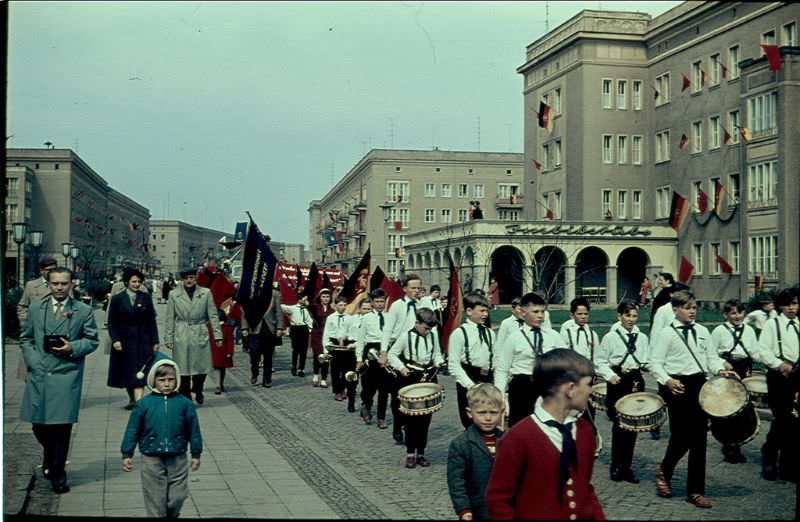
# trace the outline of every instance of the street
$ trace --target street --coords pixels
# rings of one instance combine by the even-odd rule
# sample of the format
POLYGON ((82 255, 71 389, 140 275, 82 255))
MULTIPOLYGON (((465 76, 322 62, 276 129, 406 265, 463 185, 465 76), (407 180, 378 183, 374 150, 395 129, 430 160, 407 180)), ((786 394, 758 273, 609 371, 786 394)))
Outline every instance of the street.
MULTIPOLYGON (((249 385, 249 358, 237 345, 233 370, 228 371, 225 394, 216 397, 212 379, 206 380, 206 402, 198 408, 204 443, 202 467, 190 476, 190 496, 182 510, 181 517, 415 519, 456 519, 448 496, 445 471, 448 444, 461 430, 457 412, 454 381, 448 375, 439 377, 447 392, 443 409, 434 414, 426 454, 433 464, 430 468, 404 469, 405 448, 394 444, 390 431, 364 424, 357 413, 346 413, 346 402, 335 402, 330 388, 312 388, 310 352, 305 379, 289 375, 290 347, 287 339, 276 355, 272 389, 249 385)), ((20 355, 17 343, 7 343, 4 352, 4 437, 4 514, 125 517, 145 516, 136 453, 133 473, 122 472, 119 448, 127 417, 125 391, 106 387, 108 356, 99 350, 87 358, 80 422, 74 428, 67 472, 72 491, 62 496, 53 495, 37 467, 42 455, 28 424, 17 420, 23 384, 15 375, 20 355)), ((655 493, 653 470, 665 451, 669 432, 667 422, 658 441, 647 434, 639 435, 633 465, 641 484, 614 483, 609 480, 611 425, 605 415, 598 415, 598 425, 606 446, 594 465, 594 484, 608 519, 732 520, 793 519, 796 485, 782 481, 768 482, 760 479, 760 447, 769 428, 769 415, 762 412, 760 434, 742 449, 748 463, 733 465, 723 462, 720 444, 709 435, 706 493, 714 508, 701 510, 685 502, 686 457, 681 461, 672 482, 674 499, 661 499, 655 493)), ((164 304, 156 307, 163 318, 164 304)))

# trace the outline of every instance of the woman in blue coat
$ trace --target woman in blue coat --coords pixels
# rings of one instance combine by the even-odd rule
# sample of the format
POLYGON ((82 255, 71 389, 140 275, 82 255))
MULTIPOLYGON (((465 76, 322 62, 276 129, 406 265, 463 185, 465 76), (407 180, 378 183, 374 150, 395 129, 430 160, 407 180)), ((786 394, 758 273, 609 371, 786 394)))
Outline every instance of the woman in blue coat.
POLYGON ((156 321, 156 314, 150 294, 140 290, 144 277, 142 272, 133 268, 127 268, 123 273, 123 282, 126 289, 112 297, 108 311, 108 331, 112 346, 108 379, 108 386, 118 388, 126 388, 129 396, 129 402, 125 409, 132 409, 135 402, 143 396, 145 382, 135 376, 150 359, 159 346, 159 339, 156 321))

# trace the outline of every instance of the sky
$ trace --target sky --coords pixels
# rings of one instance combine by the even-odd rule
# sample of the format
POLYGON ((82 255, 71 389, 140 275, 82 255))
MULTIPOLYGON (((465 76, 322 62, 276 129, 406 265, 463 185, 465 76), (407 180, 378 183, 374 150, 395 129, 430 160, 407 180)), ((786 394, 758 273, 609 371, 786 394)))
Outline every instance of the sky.
POLYGON ((72 149, 113 187, 150 209, 152 219, 175 219, 232 233, 236 222, 245 220, 248 209, 261 230, 277 241, 308 244, 308 203, 325 195, 371 148, 523 152, 523 78, 515 70, 525 62, 525 47, 583 9, 642 11, 657 16, 680 2, 24 2, 9 3, 7 148, 42 148, 45 142, 72 149))

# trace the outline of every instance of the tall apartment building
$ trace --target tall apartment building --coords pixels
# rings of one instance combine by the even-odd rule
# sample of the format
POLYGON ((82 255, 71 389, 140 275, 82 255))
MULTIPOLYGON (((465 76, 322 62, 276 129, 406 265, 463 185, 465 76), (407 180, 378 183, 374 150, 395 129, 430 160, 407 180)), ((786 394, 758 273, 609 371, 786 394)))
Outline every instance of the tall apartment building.
POLYGON ((346 272, 353 269, 371 245, 372 266, 380 265, 387 274, 396 275, 404 268, 406 237, 411 233, 469 221, 470 201, 477 201, 485 219, 512 221, 520 220, 524 198, 522 179, 523 155, 518 153, 474 152, 431 150, 392 150, 372 149, 321 199, 312 201, 309 206, 309 261, 327 265, 336 264, 346 272))
POLYGON ((40 230, 44 232, 44 242, 38 252, 33 252, 28 241, 23 246, 23 262, 27 261, 26 274, 30 278, 35 274, 33 255, 53 257, 72 266, 74 261, 62 257, 62 244, 69 243, 78 247, 79 255, 75 264, 82 279, 104 279, 116 268, 129 265, 147 268, 149 261, 146 248, 142 246, 146 241, 150 213, 148 209, 114 189, 71 149, 6 149, 6 236, 4 269, 17 265, 17 250, 10 233, 11 224, 15 221, 27 222, 29 231, 40 230))

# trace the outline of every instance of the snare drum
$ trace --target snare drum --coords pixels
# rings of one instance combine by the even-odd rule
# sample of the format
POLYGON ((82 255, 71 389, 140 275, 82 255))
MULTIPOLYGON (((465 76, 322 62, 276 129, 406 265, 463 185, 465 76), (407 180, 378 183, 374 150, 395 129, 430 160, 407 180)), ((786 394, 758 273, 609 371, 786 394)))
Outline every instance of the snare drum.
POLYGON ((593 385, 590 400, 591 405, 598 411, 606 411, 607 382, 600 382, 593 385))
POLYGON ((402 388, 398 391, 399 409, 402 413, 412 416, 418 416, 431 414, 443 408, 444 388, 440 385, 436 383, 417 383, 402 388))
POLYGON ((667 410, 665 402, 659 395, 649 392, 636 392, 624 396, 616 402, 615 407, 620 428, 634 432, 645 432, 652 431, 663 425, 666 419, 667 410))
POLYGON ((700 390, 699 403, 702 409, 710 416, 712 435, 721 443, 731 445, 741 445, 752 441, 759 432, 760 422, 745 386, 739 379, 728 375, 717 375, 708 380, 700 390))
POLYGON ((754 373, 754 374, 741 380, 749 393, 752 404, 755 408, 764 409, 768 409, 768 405, 767 401, 768 391, 766 376, 764 373, 754 373))

